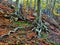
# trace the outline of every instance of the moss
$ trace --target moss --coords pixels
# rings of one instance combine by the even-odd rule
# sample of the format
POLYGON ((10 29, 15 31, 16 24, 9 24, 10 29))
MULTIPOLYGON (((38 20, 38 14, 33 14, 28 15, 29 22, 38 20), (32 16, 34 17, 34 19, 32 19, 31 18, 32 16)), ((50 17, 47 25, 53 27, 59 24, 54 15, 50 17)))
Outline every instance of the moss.
POLYGON ((32 25, 28 23, 23 21, 19 21, 15 22, 12 22, 15 24, 19 26, 28 26, 32 25))
POLYGON ((41 32, 41 38, 47 39, 46 38, 49 36, 45 33, 41 32))

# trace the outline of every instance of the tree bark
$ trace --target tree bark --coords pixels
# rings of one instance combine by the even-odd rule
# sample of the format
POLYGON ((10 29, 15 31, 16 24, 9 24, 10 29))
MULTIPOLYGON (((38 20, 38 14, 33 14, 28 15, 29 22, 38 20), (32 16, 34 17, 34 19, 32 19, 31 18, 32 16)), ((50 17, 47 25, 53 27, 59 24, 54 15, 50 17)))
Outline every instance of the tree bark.
POLYGON ((36 0, 34 0, 34 12, 36 9, 36 0))
POLYGON ((41 0, 37 0, 37 18, 36 16, 37 25, 36 32, 38 32, 37 36, 38 34, 38 37, 41 37, 40 32, 41 34, 42 29, 42 25, 41 14, 41 0))
POLYGON ((28 10, 28 0, 26 2, 26 7, 28 10))

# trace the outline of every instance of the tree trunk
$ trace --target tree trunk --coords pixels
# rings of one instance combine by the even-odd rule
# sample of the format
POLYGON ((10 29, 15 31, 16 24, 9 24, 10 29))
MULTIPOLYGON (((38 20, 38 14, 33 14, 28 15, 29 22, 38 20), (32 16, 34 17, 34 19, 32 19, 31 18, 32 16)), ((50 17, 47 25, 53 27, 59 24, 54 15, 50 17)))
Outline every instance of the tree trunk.
POLYGON ((37 36, 38 34, 38 37, 42 37, 41 36, 40 34, 42 29, 42 25, 41 14, 41 0, 37 0, 37 18, 36 16, 37 25, 36 32, 38 32, 37 36))
POLYGON ((32 0, 30 0, 30 8, 32 8, 32 0))
POLYGON ((28 11, 28 0, 26 2, 26 7, 28 11))
POLYGON ((37 14, 38 22, 41 23, 41 5, 39 4, 41 4, 40 1, 41 0, 37 0, 37 14))
POLYGON ((16 7, 15 12, 16 10, 15 14, 18 14, 16 15, 20 17, 20 0, 16 0, 16 7))
POLYGON ((34 0, 34 12, 36 9, 36 0, 34 0))
POLYGON ((56 0, 53 0, 53 1, 52 4, 53 2, 52 7, 53 5, 52 10, 52 14, 55 6, 56 0))

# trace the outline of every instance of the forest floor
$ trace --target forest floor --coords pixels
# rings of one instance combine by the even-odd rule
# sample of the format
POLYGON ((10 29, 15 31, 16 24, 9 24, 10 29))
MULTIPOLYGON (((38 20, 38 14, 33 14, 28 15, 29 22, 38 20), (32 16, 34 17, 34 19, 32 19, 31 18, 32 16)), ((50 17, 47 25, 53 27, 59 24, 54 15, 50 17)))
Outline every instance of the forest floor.
POLYGON ((10 32, 10 35, 3 36, 0 40, 0 44, 3 45, 13 45, 11 44, 18 45, 57 45, 58 44, 59 45, 60 39, 60 29, 59 29, 52 25, 49 26, 50 30, 49 28, 50 31, 47 35, 45 32, 41 32, 41 36, 42 34, 41 38, 38 38, 36 33, 32 31, 32 29, 31 24, 27 23, 23 21, 14 22, 13 24, 8 21, 10 20, 3 17, 0 17, 0 35, 3 35, 9 33, 9 31, 13 30, 14 29, 13 26, 17 26, 15 27, 20 26, 22 26, 27 28, 22 29, 18 29, 18 30, 14 32, 10 32), (28 27, 25 26, 30 26, 28 27))
MULTIPOLYGON (((17 21, 15 21, 12 23, 11 24, 10 19, 8 19, 2 16, 3 15, 0 11, 0 45, 60 45, 60 29, 59 25, 58 27, 52 24, 49 23, 53 22, 53 20, 49 19, 51 18, 47 19, 47 16, 43 15, 42 17, 44 21, 45 20, 46 23, 47 21, 50 25, 48 26, 49 30, 49 33, 45 33, 44 31, 41 32, 41 36, 42 37, 38 38, 36 32, 32 31, 32 28, 34 28, 30 25, 33 25, 29 23, 21 20, 17 21), (14 31, 15 28, 19 26, 19 27, 23 27, 25 28, 18 29, 14 31)), ((35 18, 33 17, 30 15, 30 17, 28 14, 27 19, 31 18, 35 18)), ((1 8, 3 7, 2 6, 1 4, 0 8, 1 8)), ((6 10, 7 8, 3 8, 4 9, 6 10)), ((8 9, 9 11, 10 9, 11 8, 8 9)))

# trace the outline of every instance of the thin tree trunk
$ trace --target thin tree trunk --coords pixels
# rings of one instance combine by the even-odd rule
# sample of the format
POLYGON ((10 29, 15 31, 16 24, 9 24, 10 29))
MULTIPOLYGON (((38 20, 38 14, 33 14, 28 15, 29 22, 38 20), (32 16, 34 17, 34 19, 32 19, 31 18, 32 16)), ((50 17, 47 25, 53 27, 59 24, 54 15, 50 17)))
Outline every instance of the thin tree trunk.
POLYGON ((34 0, 34 12, 36 9, 36 0, 34 0))
POLYGON ((32 8, 32 0, 30 0, 30 8, 32 8))
POLYGON ((52 17, 54 18, 54 14, 53 11, 55 6, 56 0, 53 0, 51 5, 53 6, 51 6, 52 10, 51 8, 52 17))
POLYGON ((20 0, 16 0, 16 10, 15 11, 17 12, 15 12, 20 18, 20 0))
POLYGON ((16 0, 16 7, 15 5, 16 9, 15 7, 16 11, 18 8, 18 4, 19 0, 16 0))
POLYGON ((28 10, 28 0, 26 2, 26 7, 28 10))
POLYGON ((36 22, 37 20, 37 26, 36 30, 38 33, 38 37, 41 37, 40 32, 41 34, 42 29, 42 25, 41 14, 41 0, 37 0, 37 17, 36 22))
POLYGON ((40 1, 41 0, 38 0, 37 3, 37 14, 38 22, 41 23, 41 5, 39 4, 41 4, 40 1))
POLYGON ((51 5, 53 5, 52 10, 52 14, 55 6, 56 0, 53 0, 53 4, 51 5))

